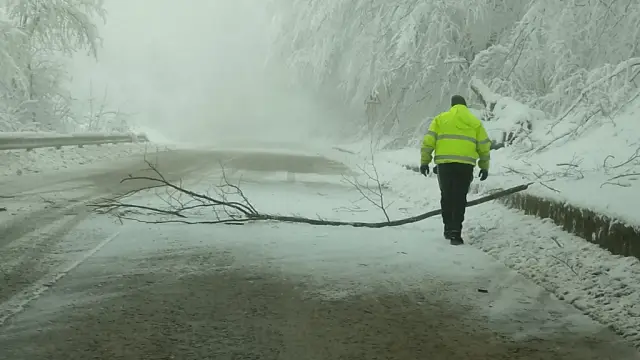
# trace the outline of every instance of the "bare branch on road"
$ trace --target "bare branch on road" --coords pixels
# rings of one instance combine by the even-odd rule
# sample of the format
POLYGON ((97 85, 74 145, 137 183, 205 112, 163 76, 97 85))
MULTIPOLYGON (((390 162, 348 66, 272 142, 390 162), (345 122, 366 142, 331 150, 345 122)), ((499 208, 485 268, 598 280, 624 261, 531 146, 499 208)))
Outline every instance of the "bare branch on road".
POLYGON ((375 183, 375 190, 365 184, 361 184, 357 179, 350 179, 343 175, 343 180, 353 186, 360 194, 364 200, 366 200, 382 211, 387 221, 390 222, 390 217, 386 208, 388 204, 385 204, 384 191, 385 186, 381 181, 375 164, 372 159, 373 174, 369 173, 367 170, 360 166, 357 166, 361 172, 367 176, 367 178, 375 183))
MULTIPOLYGON (((395 220, 380 222, 363 222, 335 221, 319 218, 309 218, 301 216, 272 214, 259 212, 238 185, 230 183, 223 170, 222 183, 215 188, 216 195, 205 193, 199 193, 168 181, 152 163, 146 162, 156 176, 129 176, 120 182, 143 181, 150 184, 116 197, 104 199, 90 205, 98 213, 112 215, 121 220, 128 220, 152 224, 169 223, 196 224, 223 224, 236 225, 251 222, 265 221, 294 223, 325 226, 348 226, 362 228, 379 228, 400 226, 421 221, 441 214, 441 209, 433 210, 416 216, 395 220), (191 200, 186 202, 175 201, 165 198, 165 206, 161 207, 137 204, 125 201, 136 194, 149 190, 156 190, 162 187, 174 191, 191 200), (211 209, 215 218, 211 219, 199 219, 194 216, 189 216, 187 211, 202 208, 211 209), (158 219, 144 219, 150 215, 157 215, 163 217, 158 219), (232 195, 238 200, 231 200, 232 195)), ((467 207, 474 206, 525 190, 533 183, 529 183, 493 193, 487 196, 467 202, 467 207)))

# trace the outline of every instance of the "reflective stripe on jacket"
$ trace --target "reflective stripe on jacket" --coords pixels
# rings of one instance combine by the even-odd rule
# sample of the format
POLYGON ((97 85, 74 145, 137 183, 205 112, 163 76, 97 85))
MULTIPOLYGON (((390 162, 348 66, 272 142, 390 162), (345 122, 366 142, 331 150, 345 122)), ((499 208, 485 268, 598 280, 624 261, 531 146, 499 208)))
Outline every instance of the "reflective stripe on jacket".
POLYGON ((429 164, 433 159, 436 164, 455 162, 476 165, 483 169, 489 170, 490 158, 490 149, 491 143, 481 121, 471 113, 465 105, 455 105, 450 110, 435 117, 431 123, 428 131, 424 138, 421 149, 421 164, 429 164), (435 149, 435 156, 431 155, 435 149))

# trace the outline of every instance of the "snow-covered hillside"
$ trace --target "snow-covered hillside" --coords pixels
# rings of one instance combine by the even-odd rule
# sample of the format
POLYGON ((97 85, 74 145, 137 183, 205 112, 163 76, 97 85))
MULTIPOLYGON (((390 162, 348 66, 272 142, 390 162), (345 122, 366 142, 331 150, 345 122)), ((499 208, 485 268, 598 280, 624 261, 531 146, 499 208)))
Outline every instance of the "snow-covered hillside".
MULTIPOLYGON (((503 130, 516 128, 520 119, 535 119, 538 126, 521 138, 515 138, 514 143, 493 151, 491 175, 487 181, 481 184, 480 190, 489 190, 497 188, 507 188, 523 182, 534 182, 528 193, 541 197, 568 202, 583 209, 588 209, 615 219, 619 219, 631 225, 640 226, 640 219, 635 209, 640 200, 640 141, 637 135, 640 112, 640 98, 629 104, 615 117, 606 122, 590 121, 580 124, 569 122, 562 127, 553 127, 553 121, 542 117, 540 112, 508 99, 501 99, 496 107, 493 121, 484 122, 487 130, 496 142, 504 142, 510 136, 503 130), (572 126, 582 128, 578 133, 572 126)), ((419 145, 416 140, 406 146, 381 151, 377 158, 404 165, 419 165, 419 145)), ((369 142, 365 141, 351 149, 365 154, 369 152, 369 142)), ((397 138, 387 138, 380 143, 385 144, 397 142, 397 138)))
POLYGON ((398 1, 340 0, 318 1, 274 0, 272 30, 274 54, 272 61, 285 61, 298 75, 298 79, 318 89, 335 89, 353 107, 361 111, 363 119, 353 119, 367 131, 373 128, 373 136, 384 139, 380 144, 397 162, 416 164, 419 157, 416 148, 432 117, 448 108, 450 95, 463 94, 479 117, 483 119, 492 139, 507 146, 492 153, 492 175, 486 186, 501 186, 523 178, 537 183, 532 191, 539 195, 562 199, 584 208, 591 208, 636 224, 640 223, 633 210, 640 193, 636 180, 640 175, 640 144, 637 121, 640 110, 640 8, 636 1, 620 0, 551 1, 547 0, 398 1))
POLYGON ((337 89, 355 107, 368 109, 369 118, 386 132, 414 127, 446 106, 451 93, 473 94, 468 85, 473 76, 497 93, 544 112, 556 122, 566 122, 571 115, 602 120, 613 117, 627 101, 638 94, 640 63, 640 6, 633 0, 593 0, 560 2, 548 0, 501 0, 441 1, 401 0, 394 1, 344 0, 313 1, 291 0, 272 0, 273 20, 274 61, 286 61, 305 83, 337 89))

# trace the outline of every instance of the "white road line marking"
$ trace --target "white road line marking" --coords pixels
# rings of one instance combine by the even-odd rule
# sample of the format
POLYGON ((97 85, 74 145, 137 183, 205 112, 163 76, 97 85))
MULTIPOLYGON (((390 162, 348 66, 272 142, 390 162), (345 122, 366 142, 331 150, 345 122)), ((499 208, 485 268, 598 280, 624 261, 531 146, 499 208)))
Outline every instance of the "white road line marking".
POLYGON ((119 231, 105 239, 92 249, 84 253, 82 257, 71 264, 51 277, 46 277, 36 282, 27 289, 15 295, 0 305, 0 326, 4 325, 6 321, 21 312, 25 310, 28 304, 37 299, 46 291, 57 282, 96 253, 106 245, 120 235, 119 231))

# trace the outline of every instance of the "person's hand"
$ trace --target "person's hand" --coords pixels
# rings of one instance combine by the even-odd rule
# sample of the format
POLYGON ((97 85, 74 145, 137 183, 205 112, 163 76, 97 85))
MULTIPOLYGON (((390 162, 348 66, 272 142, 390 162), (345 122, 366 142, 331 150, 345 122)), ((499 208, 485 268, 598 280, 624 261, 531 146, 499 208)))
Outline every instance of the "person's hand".
POLYGON ((481 181, 483 181, 487 179, 488 175, 488 170, 482 169, 481 169, 479 173, 480 182, 481 181))
POLYGON ((420 173, 425 176, 427 176, 428 173, 429 175, 429 166, 428 164, 424 164, 420 166, 420 173))
POLYGON ((433 171, 433 172, 436 176, 438 173, 438 166, 436 166, 438 165, 434 166, 433 171))

